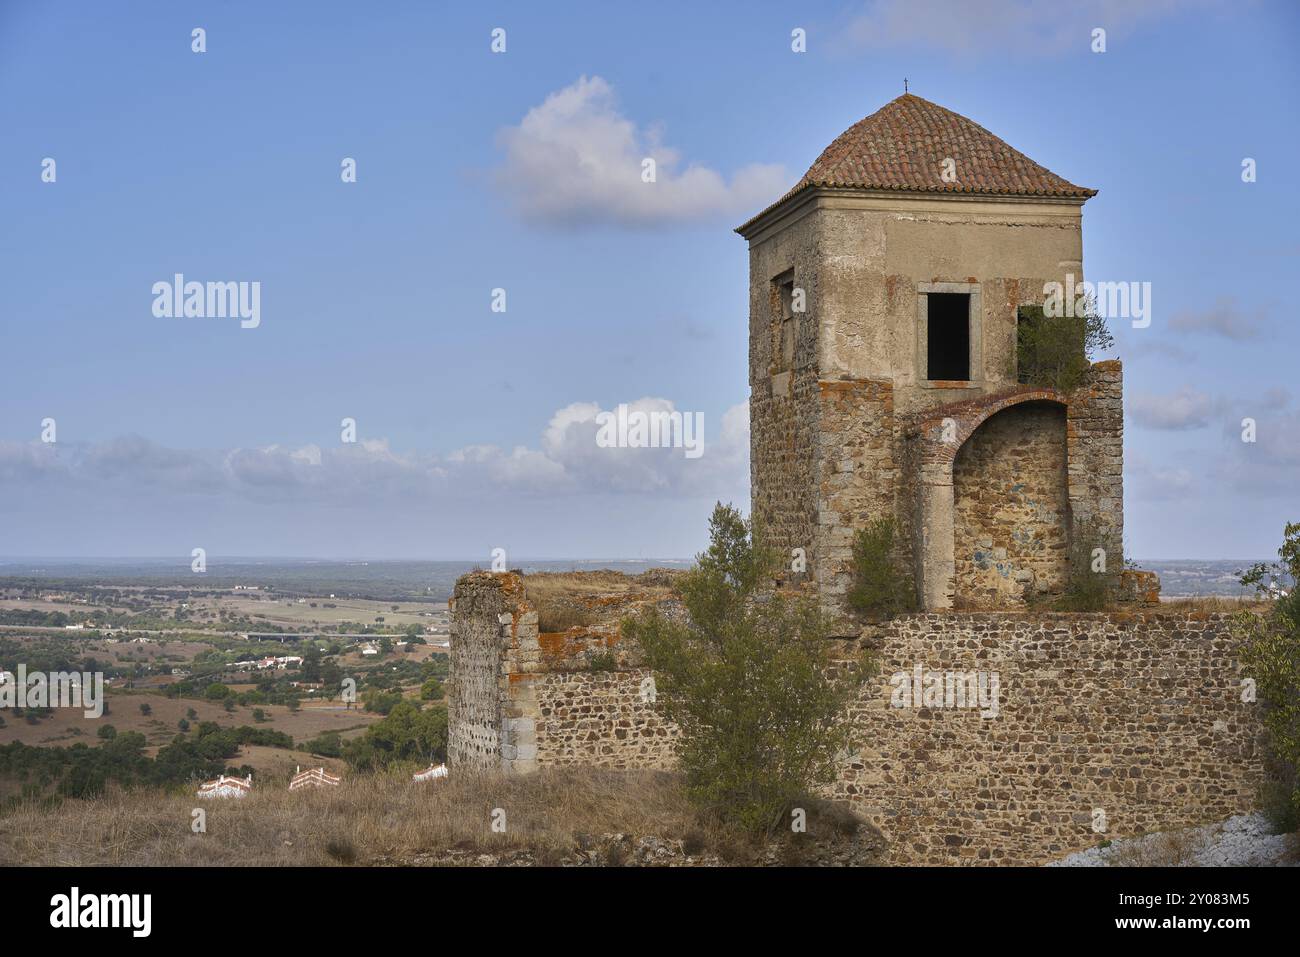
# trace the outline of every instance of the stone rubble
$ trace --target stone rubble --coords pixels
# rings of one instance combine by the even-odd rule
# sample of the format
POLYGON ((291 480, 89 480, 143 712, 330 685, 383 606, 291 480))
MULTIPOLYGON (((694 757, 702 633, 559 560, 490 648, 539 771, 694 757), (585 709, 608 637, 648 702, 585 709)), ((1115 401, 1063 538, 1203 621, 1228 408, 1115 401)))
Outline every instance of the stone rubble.
POLYGON ((1125 866, 1131 863, 1167 864, 1172 866, 1223 867, 1245 866, 1249 867, 1300 866, 1300 842, 1297 835, 1273 834, 1266 818, 1260 813, 1233 816, 1220 824, 1207 825, 1174 834, 1178 844, 1189 849, 1185 860, 1155 860, 1161 853, 1161 842, 1170 839, 1170 832, 1116 840, 1106 847, 1096 847, 1069 855, 1063 859, 1046 865, 1050 867, 1080 867, 1125 866))

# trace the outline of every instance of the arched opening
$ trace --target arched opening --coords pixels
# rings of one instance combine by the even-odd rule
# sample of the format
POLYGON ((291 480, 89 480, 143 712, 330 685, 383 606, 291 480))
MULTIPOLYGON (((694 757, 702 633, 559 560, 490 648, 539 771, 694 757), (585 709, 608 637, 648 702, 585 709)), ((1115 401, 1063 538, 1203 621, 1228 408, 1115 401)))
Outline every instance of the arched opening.
POLYGON ((1069 508, 1067 470, 1066 408, 1054 402, 1030 401, 1012 406, 992 415, 976 429, 958 451, 953 464, 953 529, 954 551, 953 605, 958 608, 994 608, 1023 603, 1027 597, 1057 595, 1064 589, 1068 575, 1069 508))

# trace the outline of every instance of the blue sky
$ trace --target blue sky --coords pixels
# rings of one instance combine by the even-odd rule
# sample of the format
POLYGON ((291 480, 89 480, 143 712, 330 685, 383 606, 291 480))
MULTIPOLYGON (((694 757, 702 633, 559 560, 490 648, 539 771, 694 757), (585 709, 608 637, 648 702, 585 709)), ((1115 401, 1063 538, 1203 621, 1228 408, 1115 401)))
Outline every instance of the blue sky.
POLYGON ((1000 0, 983 5, 890 1, 849 4, 389 4, 213 2, 43 3, 8 0, 0 5, 0 228, 4 239, 3 377, 0 381, 0 556, 249 555, 474 559, 502 546, 520 557, 679 557, 699 550, 714 499, 747 505, 746 244, 731 229, 779 195, 839 132, 910 87, 912 91, 969 117, 1067 179, 1101 190, 1083 212, 1088 278, 1152 282, 1154 318, 1147 330, 1114 323, 1126 379, 1126 547, 1137 558, 1270 556, 1297 507, 1300 470, 1300 332, 1286 290, 1300 256, 1295 159, 1300 16, 1294 3, 1043 4, 1000 0), (640 400, 704 414, 707 454, 694 461, 668 450, 597 456, 590 440, 594 411, 640 400), (151 285, 180 272, 190 279, 261 282, 261 321, 155 318, 151 285), (655 199, 623 167, 646 154, 661 163, 655 199), (1242 417, 1257 419, 1258 442, 1240 442, 1242 417), (358 443, 340 443, 342 418, 356 419, 358 443), (1090 51, 1092 28, 1107 29, 1106 53, 1090 51), (357 183, 341 182, 342 158, 357 160, 357 183), (807 30, 807 53, 790 51, 793 28, 807 30), (1257 160, 1258 181, 1241 182, 1244 157, 1257 160), (506 289, 506 312, 490 311, 492 289, 506 289), (193 28, 206 29, 206 53, 191 51, 193 28), (506 52, 491 52, 491 30, 506 30, 506 52), (56 420, 57 442, 40 442, 44 419, 56 420), (42 182, 43 159, 55 159, 56 182, 42 182))

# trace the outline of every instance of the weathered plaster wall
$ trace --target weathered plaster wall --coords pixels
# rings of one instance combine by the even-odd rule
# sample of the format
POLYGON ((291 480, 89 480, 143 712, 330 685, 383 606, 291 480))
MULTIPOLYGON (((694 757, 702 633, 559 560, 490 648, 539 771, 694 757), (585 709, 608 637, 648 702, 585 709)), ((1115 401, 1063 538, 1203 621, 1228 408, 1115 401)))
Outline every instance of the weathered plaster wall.
POLYGON ((1068 578, 1069 529, 1066 460, 1066 412, 1057 404, 1031 402, 1006 408, 985 421, 959 449, 953 466, 955 554, 955 608, 1004 608, 1022 603, 1027 591, 1040 595, 1061 594, 1068 578))
POLYGON ((1077 202, 1050 202, 901 195, 887 196, 838 196, 821 198, 811 207, 821 258, 817 265, 818 295, 810 304, 819 324, 818 374, 823 378, 893 379, 897 412, 907 416, 945 403, 995 391, 1015 383, 1011 363, 1018 305, 1043 302, 1044 283, 1064 280, 1067 272, 1082 280, 1081 205, 1077 202), (925 366, 919 348, 918 288, 924 284, 944 282, 977 285, 980 309, 976 318, 981 348, 972 365, 972 383, 967 389, 935 389, 925 384, 925 366))

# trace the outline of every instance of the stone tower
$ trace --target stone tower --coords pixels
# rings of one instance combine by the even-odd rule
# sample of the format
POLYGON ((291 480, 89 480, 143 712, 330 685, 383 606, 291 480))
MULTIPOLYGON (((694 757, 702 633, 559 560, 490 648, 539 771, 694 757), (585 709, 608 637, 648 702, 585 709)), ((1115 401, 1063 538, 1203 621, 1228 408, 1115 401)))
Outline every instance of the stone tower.
POLYGON ((1095 363, 1087 383, 1069 395, 1019 384, 1014 362, 1019 307, 1043 303, 1047 283, 1082 283, 1081 207, 1096 191, 1072 184, 1029 159, 976 123, 915 95, 905 94, 839 135, 789 193, 736 230, 750 243, 751 512, 778 549, 804 549, 807 571, 790 578, 812 582, 831 606, 849 588, 852 533, 870 521, 889 515, 900 531, 899 558, 914 570, 922 608, 1005 608, 1033 593, 1058 593, 1066 582, 1070 537, 1077 522, 1089 523, 1116 564, 1122 561, 1122 382, 1118 361, 1095 363))

